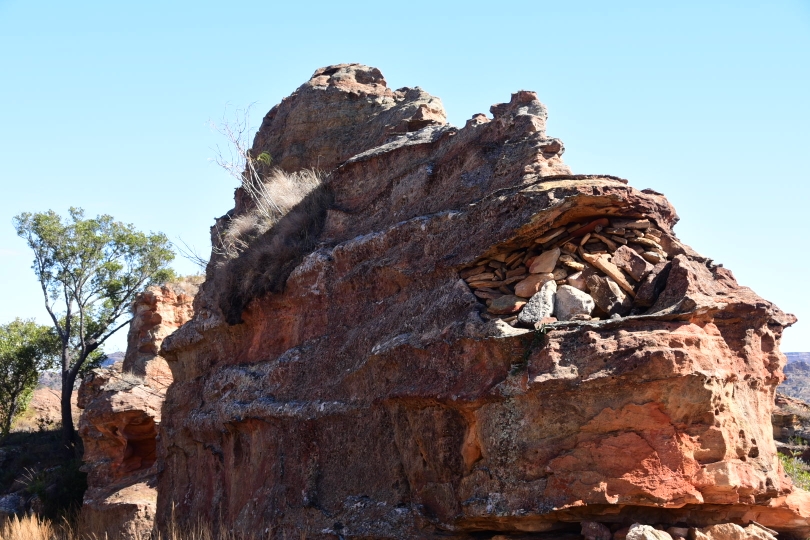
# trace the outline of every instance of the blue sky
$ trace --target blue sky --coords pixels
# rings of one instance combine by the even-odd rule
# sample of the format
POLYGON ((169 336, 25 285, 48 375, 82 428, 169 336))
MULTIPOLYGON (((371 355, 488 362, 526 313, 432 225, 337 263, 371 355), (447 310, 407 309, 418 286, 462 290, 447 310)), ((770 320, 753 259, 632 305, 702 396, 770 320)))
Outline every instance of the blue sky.
MULTIPOLYGON (((30 252, 14 233, 10 218, 21 212, 82 206, 90 214, 107 213, 146 230, 160 231, 207 251, 209 225, 232 206, 233 180, 209 161, 221 139, 208 125, 231 108, 255 103, 255 126, 267 110, 302 83, 320 66, 343 62, 360 62, 381 68, 391 87, 419 86, 442 99, 452 123, 458 125, 519 89, 535 90, 550 110, 549 134, 565 141, 567 163, 578 173, 607 173, 627 178, 637 188, 651 187, 666 194, 683 220, 675 229, 682 241, 733 270, 737 280, 801 319, 784 337, 783 351, 810 351, 809 235, 810 1, 730 2, 396 2, 140 2, 129 7, 117 2, 0 1, 0 323, 21 315, 45 321, 39 289, 30 270, 30 252)), ((193 265, 181 259, 175 264, 179 272, 193 272, 193 265)), ((125 345, 123 333, 108 350, 125 345)))

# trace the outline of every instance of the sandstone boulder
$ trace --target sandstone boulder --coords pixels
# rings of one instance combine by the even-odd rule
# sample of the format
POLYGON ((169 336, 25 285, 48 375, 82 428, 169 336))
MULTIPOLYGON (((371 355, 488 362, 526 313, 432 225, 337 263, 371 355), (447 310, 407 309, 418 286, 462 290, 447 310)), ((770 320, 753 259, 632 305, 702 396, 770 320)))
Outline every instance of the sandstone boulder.
POLYGON ((605 277, 597 275, 591 275, 587 281, 587 286, 593 301, 602 311, 608 315, 618 315, 622 316, 627 315, 632 307, 632 299, 609 277, 605 277))
POLYGON ((621 269, 626 271, 635 281, 642 281, 653 269, 653 265, 646 261, 643 257, 627 246, 624 245, 617 248, 613 254, 611 262, 621 269))
MULTIPOLYGON (((647 523, 704 527, 715 523, 754 520, 781 533, 810 534, 810 498, 792 486, 779 466, 770 421, 774 390, 783 377, 779 338, 796 319, 736 282, 731 273, 680 242, 673 231, 677 214, 663 195, 634 189, 618 177, 571 175, 561 159, 563 144, 545 134, 546 111, 533 92, 521 91, 459 129, 434 123, 393 129, 392 111, 434 102, 421 91, 401 90, 400 102, 370 67, 321 71, 266 118, 253 146, 270 151, 283 167, 311 166, 325 150, 331 203, 307 253, 255 259, 257 269, 215 255, 196 303, 194 318, 165 340, 161 351, 173 373, 160 426, 157 522, 165 528, 174 514, 189 522, 205 518, 237 531, 270 531, 273 537, 452 538, 551 531, 589 521, 614 524, 647 523), (591 263, 632 297, 636 287, 611 260, 610 245, 590 234, 666 259, 645 305, 636 305, 632 315, 616 320, 561 320, 544 324, 542 332, 512 327, 509 317, 494 316, 476 291, 509 295, 533 251, 559 248, 584 270, 591 263), (271 278, 284 286, 249 294, 232 283, 271 278), (271 262, 282 270, 272 276, 263 271, 271 262), (466 281, 485 272, 493 275, 479 282, 466 281)), ((232 217, 251 210, 238 196, 232 217)), ((534 283, 521 298, 530 299, 543 283, 534 283)), ((252 244, 239 257, 250 261, 252 244)))
POLYGON ((541 274, 552 273, 560 256, 560 248, 555 248, 545 252, 534 259, 530 267, 529 272, 533 274, 541 274))
POLYGON ((137 296, 133 302, 133 317, 128 334, 128 346, 122 365, 96 370, 85 377, 79 390, 78 406, 83 409, 79 424, 79 432, 84 444, 84 464, 82 469, 88 473, 88 488, 84 496, 82 511, 84 523, 95 528, 85 533, 102 535, 114 532, 120 538, 138 540, 151 533, 154 523, 157 496, 156 487, 156 474, 158 470, 156 446, 161 419, 161 410, 166 390, 173 380, 165 360, 157 352, 165 338, 190 319, 193 313, 192 302, 198 287, 197 283, 186 280, 162 286, 153 286, 137 296))

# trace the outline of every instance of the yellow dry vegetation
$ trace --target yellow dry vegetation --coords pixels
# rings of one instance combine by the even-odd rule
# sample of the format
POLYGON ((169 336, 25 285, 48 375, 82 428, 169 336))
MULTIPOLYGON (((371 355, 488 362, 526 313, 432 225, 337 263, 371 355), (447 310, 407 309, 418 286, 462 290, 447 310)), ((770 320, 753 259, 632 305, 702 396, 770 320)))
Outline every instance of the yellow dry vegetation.
MULTIPOLYGON (((60 524, 56 525, 47 520, 39 518, 35 515, 28 515, 21 518, 13 517, 4 522, 0 522, 0 540, 117 540, 120 536, 115 532, 108 532, 100 531, 84 533, 80 533, 78 529, 93 530, 92 523, 77 527, 67 520, 63 520, 60 524)), ((138 540, 257 540, 265 536, 246 536, 221 528, 215 531, 208 525, 201 523, 191 527, 171 526, 169 532, 164 535, 158 533, 154 535, 148 534, 138 540)), ((305 534, 300 532, 299 540, 306 540, 305 534)))

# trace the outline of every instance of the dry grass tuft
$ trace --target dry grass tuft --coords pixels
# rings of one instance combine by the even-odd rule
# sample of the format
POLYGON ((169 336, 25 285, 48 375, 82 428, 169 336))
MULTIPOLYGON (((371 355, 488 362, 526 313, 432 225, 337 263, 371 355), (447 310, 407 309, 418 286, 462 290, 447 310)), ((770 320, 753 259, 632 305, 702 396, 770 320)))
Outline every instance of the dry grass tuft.
POLYGON ((210 268, 207 280, 214 281, 206 289, 213 294, 228 323, 239 324, 243 310, 250 300, 269 292, 281 292, 290 273, 314 247, 323 227, 328 209, 333 204, 333 197, 319 172, 308 170, 289 173, 275 167, 263 176, 262 187, 251 194, 254 205, 249 211, 231 218, 225 231, 220 234, 214 251, 218 256, 215 269, 210 268))
POLYGON ((229 258, 234 258, 247 249, 252 241, 275 226, 287 215, 311 194, 317 190, 323 183, 321 174, 316 171, 306 169, 292 173, 288 173, 278 168, 273 168, 268 174, 260 177, 258 173, 249 180, 243 181, 243 187, 255 206, 251 211, 233 218, 229 222, 227 228, 220 237, 219 253, 229 258))
POLYGON ((21 518, 13 517, 0 524, 0 540, 73 540, 73 535, 65 536, 65 531, 57 529, 47 520, 41 520, 35 515, 21 518))
MULTIPOLYGON (((131 533, 123 535, 118 531, 104 531, 81 522, 83 518, 79 517, 80 526, 76 527, 66 519, 56 526, 47 520, 39 518, 35 515, 28 515, 21 518, 13 517, 4 522, 0 520, 0 540, 116 540, 124 536, 131 538, 138 536, 131 533)), ((192 526, 182 526, 172 523, 164 535, 159 532, 149 533, 139 536, 136 540, 257 540, 268 536, 262 535, 247 535, 234 532, 222 527, 215 529, 206 523, 199 522, 192 526)), ((306 536, 301 532, 300 539, 305 540, 306 536)))

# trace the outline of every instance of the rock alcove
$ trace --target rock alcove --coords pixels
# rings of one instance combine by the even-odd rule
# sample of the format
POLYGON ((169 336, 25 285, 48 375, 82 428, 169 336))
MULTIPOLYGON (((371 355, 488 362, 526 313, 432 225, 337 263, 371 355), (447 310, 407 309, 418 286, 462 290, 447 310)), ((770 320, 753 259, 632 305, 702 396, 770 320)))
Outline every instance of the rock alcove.
POLYGON ((662 244, 671 245, 673 240, 646 218, 633 219, 603 216, 579 220, 553 227, 521 247, 497 249, 494 254, 479 259, 472 265, 462 270, 460 275, 480 300, 486 304, 488 316, 500 319, 514 326, 532 326, 560 321, 614 319, 629 315, 643 314, 652 306, 666 282, 671 258, 662 244))

